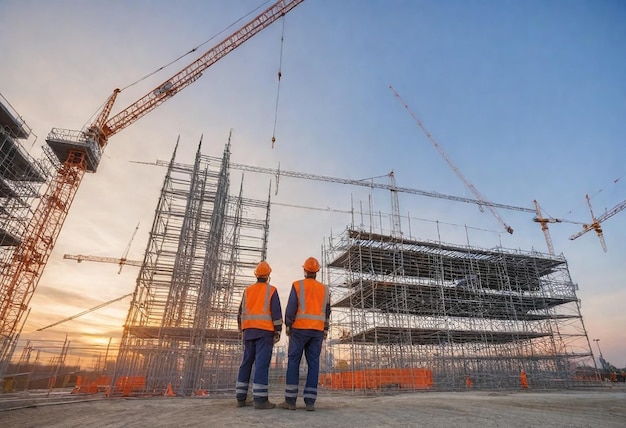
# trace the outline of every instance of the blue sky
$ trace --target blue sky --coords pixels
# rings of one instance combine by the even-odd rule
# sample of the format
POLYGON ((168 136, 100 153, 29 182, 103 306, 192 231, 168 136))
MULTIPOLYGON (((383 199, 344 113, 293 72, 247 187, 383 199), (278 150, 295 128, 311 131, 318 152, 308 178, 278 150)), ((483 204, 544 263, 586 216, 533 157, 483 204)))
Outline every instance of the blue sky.
MULTIPOLYGON (((285 18, 278 117, 274 116, 283 21, 279 21, 205 71, 203 77, 168 102, 111 138, 98 172, 84 179, 35 296, 25 337, 36 337, 34 329, 132 291, 136 272, 129 266, 118 276, 116 266, 63 261, 64 253, 120 257, 138 222, 142 222, 129 256, 141 259, 164 171, 128 162, 169 159, 178 134, 181 140, 179 161, 190 162, 202 134, 204 154, 220 156, 230 129, 234 129, 232 162, 353 179, 381 176, 394 169, 397 185, 473 198, 388 88, 392 84, 470 182, 489 200, 528 208, 536 198, 548 215, 579 221, 590 220, 584 194, 589 194, 597 216, 626 199, 626 54, 626 5, 620 1, 410 1, 306 0, 285 18), (275 118, 277 123, 275 148, 270 147, 275 118)), ((205 41, 260 5, 263 1, 154 1, 0 0, 0 91, 33 129, 32 149, 35 154, 52 127, 81 129, 116 87, 123 88, 205 41)), ((603 223, 608 252, 604 254, 593 231, 572 242, 568 238, 582 226, 568 223, 550 225, 555 250, 566 255, 574 283, 578 283, 584 321, 591 338, 598 338, 605 358, 619 367, 626 367, 625 300, 626 210, 603 223)), ((273 278, 286 302, 290 282, 299 277, 302 259, 319 253, 323 238, 341 232, 352 219, 338 211, 372 200, 375 211, 390 212, 390 198, 386 192, 283 178, 274 202, 332 209, 325 211, 273 207, 268 259, 274 268, 273 278)), ((410 220, 412 236, 433 239, 479 246, 547 251, 543 234, 529 213, 498 211, 516 233, 508 235, 492 215, 471 205, 401 193, 400 209, 410 220)), ((45 338, 60 338, 65 333, 99 336, 102 343, 120 332, 129 302, 125 301, 46 333, 45 338)), ((196 57, 190 56, 159 74, 121 92, 114 113, 144 95, 196 57)), ((269 177, 248 175, 251 196, 265 198, 269 177)), ((198 49, 201 53, 223 38, 225 33, 198 49)))

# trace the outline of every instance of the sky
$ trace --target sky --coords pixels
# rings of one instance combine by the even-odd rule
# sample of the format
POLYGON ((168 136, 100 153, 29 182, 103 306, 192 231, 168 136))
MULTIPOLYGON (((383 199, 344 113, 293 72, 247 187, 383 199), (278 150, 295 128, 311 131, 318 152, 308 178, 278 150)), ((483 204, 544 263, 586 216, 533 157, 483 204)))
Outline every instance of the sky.
MULTIPOLYGON (((138 270, 127 265, 119 275, 117 265, 63 260, 64 253, 121 257, 139 223, 127 258, 142 259, 165 170, 138 163, 169 159, 180 136, 177 161, 191 163, 201 137, 203 154, 220 157, 232 129, 232 163, 358 180, 371 178, 386 185, 393 169, 397 186, 475 198, 389 89, 391 84, 444 150, 460 173, 489 201, 531 208, 536 198, 547 216, 579 222, 591 221, 584 195, 589 194, 597 217, 626 199, 626 54, 626 5, 620 1, 498 1, 306 0, 284 17, 206 70, 201 78, 171 99, 110 139, 97 173, 85 176, 31 303, 32 310, 21 338, 57 345, 67 336, 77 347, 103 346, 120 337, 129 303, 127 299, 40 333, 36 329, 133 291, 138 270), (283 73, 278 91, 277 72, 283 73)), ((206 1, 194 0, 166 1, 0 0, 0 91, 34 131, 25 146, 37 157, 51 128, 80 129, 87 126, 115 88, 123 89, 113 109, 114 114, 142 97, 199 56, 189 55, 148 79, 141 79, 196 47, 201 54, 241 26, 245 19, 219 34, 250 13, 248 19, 270 4, 259 0, 206 1)), ((272 279, 285 303, 291 282, 301 277, 301 263, 310 255, 319 256, 323 242, 363 219, 345 212, 373 208, 389 231, 390 194, 386 191, 283 177, 273 188, 268 260, 273 268, 272 279)), ((605 359, 618 367, 626 367, 626 284, 626 214, 625 210, 602 223, 608 250, 605 254, 594 231, 573 240, 568 239, 583 226, 571 222, 549 225, 556 253, 565 255, 580 300, 584 323, 596 357, 599 345, 605 359)), ((403 232, 416 238, 489 248, 497 247, 548 252, 544 236, 530 213, 498 209, 498 214, 516 231, 511 236, 488 210, 482 212, 474 205, 402 193, 399 197, 403 232)), ((246 196, 265 200, 271 176, 245 175, 246 196)), ((232 171, 233 182, 240 180, 240 171, 232 171)))

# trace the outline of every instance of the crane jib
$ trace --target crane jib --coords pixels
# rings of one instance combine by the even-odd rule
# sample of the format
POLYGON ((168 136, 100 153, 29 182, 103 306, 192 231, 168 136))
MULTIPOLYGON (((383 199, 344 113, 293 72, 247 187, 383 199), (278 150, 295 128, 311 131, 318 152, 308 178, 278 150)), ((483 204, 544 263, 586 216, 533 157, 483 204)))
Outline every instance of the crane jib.
POLYGON ((282 0, 275 3, 259 15, 235 32, 206 52, 193 62, 135 102, 106 121, 102 129, 107 129, 107 136, 113 135, 134 122, 195 81, 201 76, 203 71, 215 63, 242 44, 283 16, 304 0, 294 0, 288 1, 282 0))

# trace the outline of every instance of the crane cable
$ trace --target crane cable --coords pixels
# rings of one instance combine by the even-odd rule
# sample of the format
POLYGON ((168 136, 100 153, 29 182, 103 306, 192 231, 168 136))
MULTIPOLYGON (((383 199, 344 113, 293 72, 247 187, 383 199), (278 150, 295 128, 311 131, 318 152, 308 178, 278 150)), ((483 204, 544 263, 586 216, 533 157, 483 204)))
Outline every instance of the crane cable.
POLYGON ((272 144, 273 149, 276 140, 275 136, 276 132, 277 121, 279 100, 280 92, 280 86, 282 74, 282 63, 284 42, 285 24, 285 19, 283 15, 283 24, 282 28, 280 48, 279 63, 279 68, 277 76, 278 77, 276 99, 274 117, 274 122, 272 140, 271 138, 272 144))
POLYGON ((173 64, 179 61, 185 57, 195 52, 200 48, 211 41, 231 28, 257 11, 269 2, 268 0, 256 8, 227 26, 220 31, 209 38, 197 46, 193 48, 186 53, 173 60, 166 64, 160 67, 156 70, 148 74, 134 82, 121 89, 122 91, 146 79, 168 67, 173 64))
MULTIPOLYGON (((604 188, 599 188, 596 192, 589 195, 589 199, 593 198, 605 190, 604 188)), ((626 174, 622 174, 622 175, 612 181, 611 184, 612 185, 618 184, 619 181, 626 176, 626 174)), ((583 203, 579 203, 575 208, 570 209, 567 213, 568 215, 572 213, 574 211, 581 205, 583 205, 583 203)), ((579 224, 583 224, 585 223, 581 223, 579 224)))
MULTIPOLYGON (((181 60, 185 57, 195 52, 200 48, 211 41, 231 28, 254 13, 266 5, 271 0, 268 0, 227 26, 203 42, 168 63, 145 75, 134 82, 127 85, 120 90, 121 92, 143 81, 181 60)), ((106 100, 96 111, 88 121, 82 127, 86 127, 93 119, 103 108, 106 103, 106 100)))

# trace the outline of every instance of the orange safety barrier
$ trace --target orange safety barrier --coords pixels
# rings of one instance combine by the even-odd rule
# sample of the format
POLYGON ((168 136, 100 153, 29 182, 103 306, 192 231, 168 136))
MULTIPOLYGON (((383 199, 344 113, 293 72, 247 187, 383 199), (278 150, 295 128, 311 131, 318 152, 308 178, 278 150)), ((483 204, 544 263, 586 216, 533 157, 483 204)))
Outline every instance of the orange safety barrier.
POLYGON ((144 390, 145 386, 145 378, 141 376, 125 376, 117 379, 115 386, 115 391, 121 391, 123 396, 130 396, 130 393, 144 390))
POLYGON ((71 394, 75 394, 80 392, 82 380, 82 376, 78 375, 76 379, 76 382, 74 387, 72 391, 71 390, 71 394))
POLYGON ((106 376, 100 375, 94 381, 90 381, 82 376, 77 376, 76 383, 71 393, 74 394, 81 393, 90 394, 94 394, 101 391, 105 391, 109 388, 111 381, 111 376, 106 376))
POLYGON ((390 388, 405 389, 425 389, 433 386, 432 370, 421 368, 412 368, 396 369, 390 368, 388 369, 368 369, 326 374, 320 375, 320 385, 332 389, 386 389, 390 388))

